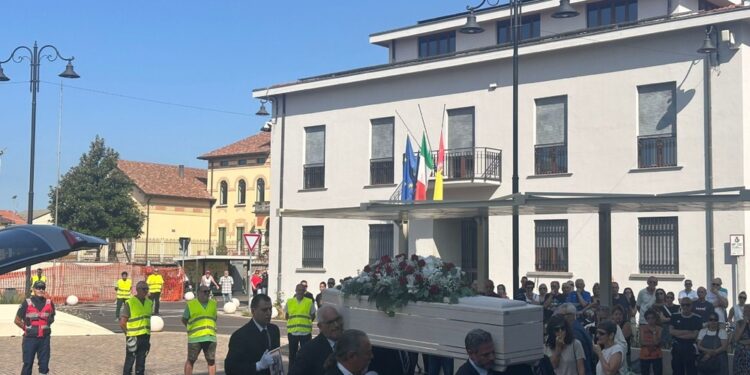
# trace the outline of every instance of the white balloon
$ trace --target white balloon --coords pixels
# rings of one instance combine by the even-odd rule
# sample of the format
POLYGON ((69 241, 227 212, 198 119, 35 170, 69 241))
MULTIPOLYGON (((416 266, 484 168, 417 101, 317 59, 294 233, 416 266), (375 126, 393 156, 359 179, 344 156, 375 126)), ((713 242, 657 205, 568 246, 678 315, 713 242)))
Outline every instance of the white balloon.
POLYGON ((239 299, 235 298, 232 298, 232 303, 236 304, 234 305, 238 307, 240 306, 240 302, 239 299))
POLYGON ((158 316, 151 316, 151 331, 154 332, 159 332, 163 330, 164 326, 164 322, 162 318, 158 316))
POLYGON ((272 307, 272 318, 274 318, 278 316, 278 309, 277 311, 276 307, 272 307))
POLYGON ((186 301, 189 301, 195 298, 195 296, 193 292, 188 291, 188 292, 185 293, 184 297, 186 301))
POLYGON ((237 307, 234 303, 230 302, 228 302, 224 304, 223 307, 224 312, 228 314, 232 314, 236 312, 237 308, 237 307))
POLYGON ((77 296, 73 295, 69 295, 66 300, 66 304, 72 306, 77 305, 78 301, 78 300, 77 296))

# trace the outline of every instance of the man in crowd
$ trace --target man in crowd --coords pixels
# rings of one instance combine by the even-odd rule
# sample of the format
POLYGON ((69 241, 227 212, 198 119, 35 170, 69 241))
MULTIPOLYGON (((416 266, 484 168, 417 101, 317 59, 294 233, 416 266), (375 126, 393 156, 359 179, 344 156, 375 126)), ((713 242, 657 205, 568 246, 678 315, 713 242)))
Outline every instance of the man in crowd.
POLYGON ((513 299, 518 300, 524 301, 525 299, 524 295, 525 293, 525 286, 528 279, 526 276, 522 276, 520 282, 520 287, 514 291, 513 299))
POLYGON ((678 301, 680 301, 684 298, 687 297, 691 299, 692 301, 696 301, 698 298, 697 292, 691 288, 693 285, 691 280, 687 279, 684 281, 684 285, 685 289, 679 292, 678 295, 678 301))
POLYGON ((649 310, 653 306, 656 301, 656 296, 655 291, 658 284, 658 280, 654 276, 650 276, 647 280, 647 287, 641 290, 638 294, 636 301, 636 305, 639 312, 639 324, 647 324, 645 317, 645 312, 649 310))
POLYGON ((575 282, 575 290, 568 295, 567 302, 574 304, 574 305, 579 312, 589 305, 592 301, 591 294, 587 291, 585 291, 585 283, 583 279, 577 279, 575 282))
POLYGON ((208 366, 209 375, 216 375, 215 355, 217 342, 216 335, 217 304, 215 300, 209 298, 210 292, 209 288, 202 285, 198 289, 197 299, 193 299, 187 302, 181 321, 187 330, 188 338, 188 353, 184 368, 184 375, 192 375, 193 371, 193 366, 202 350, 208 366))
POLYGON ((553 281, 550 283, 551 291, 545 295, 545 298, 543 302, 544 312, 544 321, 547 322, 557 308, 557 307, 566 301, 566 295, 560 292, 560 285, 558 281, 553 281))
POLYGON ((330 277, 332 278, 328 278, 327 283, 327 287, 330 288, 334 288, 336 287, 336 283, 334 278, 330 277))
POLYGON ((119 323, 121 309, 124 303, 131 297, 132 281, 128 277, 128 273, 124 271, 121 274, 121 278, 116 281, 115 289, 116 293, 116 312, 115 310, 116 319, 119 323))
POLYGON ((221 291, 224 304, 232 301, 232 288, 234 283, 233 278, 229 275, 229 271, 225 269, 224 274, 221 278, 220 276, 219 284, 221 287, 221 291))
MULTIPOLYGON (((619 284, 616 282, 612 282, 612 306, 620 305, 625 313, 629 315, 630 307, 630 303, 624 295, 624 294, 619 293, 619 284)), ((627 315, 624 319, 628 319, 627 315)))
POLYGON ((526 302, 530 304, 540 304, 540 302, 539 295, 535 293, 534 292, 535 283, 533 281, 529 280, 526 282, 525 289, 524 298, 525 302, 526 302))
POLYGON ((259 270, 255 270, 251 277, 251 287, 253 292, 253 296, 257 295, 259 293, 260 289, 260 284, 262 280, 259 270))
POLYGON ((372 347, 366 333, 358 330, 351 329, 343 332, 336 345, 333 357, 336 363, 330 363, 324 375, 358 375, 364 373, 373 357, 372 347))
POLYGON ((31 279, 31 283, 32 285, 37 281, 41 281, 45 282, 45 286, 47 282, 47 279, 45 275, 43 275, 43 271, 42 268, 38 268, 36 274, 37 275, 32 275, 31 279))
POLYGON ((149 288, 149 297, 153 302, 154 309, 153 314, 155 315, 159 315, 160 301, 160 297, 162 289, 164 282, 162 275, 159 274, 159 269, 154 268, 152 273, 148 276, 146 282, 149 288))
POLYGON ((294 297, 288 299, 285 308, 286 310, 287 328, 289 344, 289 363, 291 368, 294 364, 298 348, 311 340, 312 325, 312 321, 315 317, 315 305, 313 299, 305 297, 306 287, 301 283, 296 286, 294 297))
POLYGON ((33 283, 32 296, 21 303, 15 317, 14 324, 24 331, 22 342, 22 353, 23 365, 21 375, 31 375, 35 356, 38 360, 39 374, 46 374, 49 372, 51 324, 54 322, 55 314, 55 308, 51 299, 46 298, 46 282, 39 280, 33 283))
POLYGON ((712 304, 706 300, 707 292, 704 287, 699 287, 697 290, 698 299, 693 302, 692 309, 691 311, 700 316, 703 322, 704 323, 708 321, 708 316, 711 312, 715 311, 713 304, 712 304))
POLYGON ((304 297, 307 298, 308 298, 314 301, 314 297, 312 293, 308 291, 308 284, 306 280, 301 280, 300 284, 303 285, 304 289, 304 297))
POLYGON ((325 281, 321 281, 323 282, 320 282, 319 287, 320 292, 315 296, 315 302, 316 306, 318 309, 322 306, 322 302, 323 292, 327 287, 327 283, 325 281))
POLYGON ((213 276, 212 275, 210 270, 206 270, 204 274, 201 278, 200 286, 201 285, 207 286, 209 289, 213 286, 218 289, 220 289, 220 287, 213 276))
POLYGON ((494 343, 490 333, 480 329, 474 329, 467 334, 465 338, 465 348, 470 359, 462 365, 458 370, 457 375, 468 375, 489 374, 494 365, 495 355, 494 343))
POLYGON ((140 281, 136 285, 136 295, 129 298, 126 302, 120 317, 120 326, 125 334, 126 338, 126 354, 123 371, 123 375, 127 375, 132 374, 133 366, 135 363, 135 375, 144 375, 146 359, 150 348, 150 322, 153 306, 152 300, 147 298, 150 288, 147 282, 140 281))
POLYGON ((497 293, 495 291, 494 281, 488 278, 485 282, 484 295, 490 297, 499 297, 497 293))
POLYGON ((261 281, 259 285, 259 294, 267 294, 268 292, 268 273, 264 271, 261 276, 261 281))
POLYGON ((722 288, 722 282, 721 278, 716 278, 712 280, 712 284, 710 289, 707 293, 706 300, 714 306, 714 310, 717 314, 719 318, 720 323, 726 323, 726 309, 728 305, 727 293, 726 289, 722 288))
POLYGON ((317 312, 318 326, 320 333, 317 337, 301 347, 297 353, 294 365, 290 367, 288 375, 323 375, 325 371, 324 365, 326 360, 331 354, 343 331, 343 320, 334 306, 330 305, 323 305, 317 312))
POLYGON ((228 347, 228 352, 225 362, 225 374, 230 375, 245 375, 249 374, 270 375, 269 369, 273 362, 273 358, 269 351, 280 347, 279 327, 270 323, 273 305, 270 298, 264 294, 258 294, 251 302, 250 306, 252 317, 250 321, 231 335, 228 347))
POLYGON ((577 318, 576 320, 577 311, 576 307, 571 303, 567 302, 559 306, 559 307, 555 314, 563 315, 565 319, 571 327, 573 331, 574 338, 580 341, 583 347, 586 358, 584 362, 585 366, 585 375, 593 375, 595 366, 593 364, 593 360, 595 357, 593 351, 593 343, 591 337, 581 324, 577 318))
POLYGON ((672 359, 672 373, 675 375, 694 375, 697 373, 695 363, 695 343, 699 332, 702 328, 702 319, 691 311, 693 303, 689 297, 685 297, 680 300, 680 313, 671 316, 669 332, 673 338, 672 359))

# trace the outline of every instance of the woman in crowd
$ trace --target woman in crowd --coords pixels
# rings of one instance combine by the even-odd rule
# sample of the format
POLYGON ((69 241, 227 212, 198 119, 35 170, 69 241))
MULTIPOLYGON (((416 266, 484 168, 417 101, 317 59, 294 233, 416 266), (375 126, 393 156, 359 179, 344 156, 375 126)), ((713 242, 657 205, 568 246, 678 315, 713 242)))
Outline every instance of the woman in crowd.
POLYGON ((625 348, 620 345, 615 345, 615 336, 617 331, 617 327, 615 323, 609 320, 605 320, 600 323, 597 328, 597 333, 596 344, 593 345, 593 351, 598 358, 598 362, 596 366, 596 375, 627 375, 627 370, 625 364, 625 348))
POLYGON ((504 284, 498 284, 497 287, 497 293, 499 297, 500 298, 509 299, 504 284))
POLYGON ((628 316, 628 320, 635 322, 635 318, 637 310, 636 305, 636 300, 634 296, 633 290, 628 287, 623 290, 623 294, 626 298, 628 301, 630 305, 630 310, 628 316))
POLYGON ((671 320, 671 313, 666 304, 666 292, 660 288, 655 290, 655 302, 652 307, 658 315, 658 321, 662 328, 662 334, 660 340, 661 348, 667 348, 671 340, 671 336, 669 333, 669 328, 671 320))
POLYGON ((546 284, 542 283, 543 284, 539 284, 538 289, 539 295, 538 293, 539 300, 539 304, 543 304, 547 296, 548 292, 548 290, 546 284))
MULTIPOLYGON (((630 322, 625 318, 626 314, 622 306, 621 305, 617 305, 612 308, 612 312, 611 316, 612 320, 615 324, 619 326, 625 339, 627 347, 626 354, 626 359, 631 358, 631 342, 633 337, 632 328, 630 322)), ((631 364, 626 361, 626 365, 628 366, 631 364)))
POLYGON ((670 315, 675 315, 673 314, 679 313, 680 308, 679 304, 674 304, 675 297, 674 293, 670 291, 670 292, 667 293, 666 297, 666 301, 665 305, 670 313, 670 315))
POLYGON ((585 368, 584 361, 586 360, 584 351, 581 342, 575 339, 571 328, 565 319, 563 315, 556 315, 551 317, 546 330, 547 336, 545 346, 545 353, 549 358, 556 375, 585 375, 585 368))
POLYGON ((650 375, 652 368, 654 375, 662 375, 663 365, 662 361, 663 355, 660 344, 660 339, 662 336, 662 328, 659 324, 659 315, 655 310, 649 309, 645 314, 646 323, 639 326, 641 348, 639 356, 640 361, 641 375, 650 375))
POLYGON ((747 295, 745 291, 741 291, 738 296, 738 304, 734 305, 730 310, 728 317, 728 322, 733 328, 736 324, 736 322, 743 320, 743 310, 746 303, 747 295))
POLYGON ((732 340, 735 345, 733 368, 733 373, 737 375, 743 375, 750 374, 750 304, 745 304, 743 310, 743 319, 737 322, 737 327, 733 335, 733 339, 732 340))
POLYGON ((696 361, 699 374, 708 375, 728 375, 728 356, 727 351, 728 343, 726 330, 719 325, 719 315, 715 312, 708 313, 708 321, 705 328, 700 330, 697 340, 697 346, 700 353, 696 361))

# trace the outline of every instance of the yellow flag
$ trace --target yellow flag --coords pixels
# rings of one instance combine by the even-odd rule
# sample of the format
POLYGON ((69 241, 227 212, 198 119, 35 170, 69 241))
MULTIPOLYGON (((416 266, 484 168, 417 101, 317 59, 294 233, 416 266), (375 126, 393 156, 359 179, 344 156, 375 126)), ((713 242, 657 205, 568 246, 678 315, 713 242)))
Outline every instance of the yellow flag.
POLYGON ((443 199, 443 178, 442 169, 439 169, 436 174, 436 176, 434 188, 433 200, 436 201, 442 201, 443 199))

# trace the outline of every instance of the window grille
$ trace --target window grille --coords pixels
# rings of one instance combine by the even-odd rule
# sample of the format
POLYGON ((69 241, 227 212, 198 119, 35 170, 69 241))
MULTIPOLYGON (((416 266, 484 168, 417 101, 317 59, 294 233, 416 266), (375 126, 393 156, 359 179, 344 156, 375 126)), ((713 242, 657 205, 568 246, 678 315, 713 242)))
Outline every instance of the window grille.
POLYGON ((639 218, 639 267, 640 273, 667 274, 675 274, 679 273, 678 219, 677 217, 657 217, 655 218, 639 218))
POLYGON ((302 268, 323 268, 324 250, 324 226, 305 226, 303 229, 303 249, 302 268))
POLYGON ((536 271, 560 272, 568 272, 568 224, 567 220, 535 220, 535 267, 536 271))

